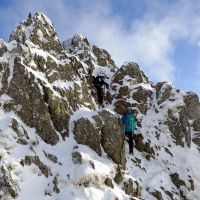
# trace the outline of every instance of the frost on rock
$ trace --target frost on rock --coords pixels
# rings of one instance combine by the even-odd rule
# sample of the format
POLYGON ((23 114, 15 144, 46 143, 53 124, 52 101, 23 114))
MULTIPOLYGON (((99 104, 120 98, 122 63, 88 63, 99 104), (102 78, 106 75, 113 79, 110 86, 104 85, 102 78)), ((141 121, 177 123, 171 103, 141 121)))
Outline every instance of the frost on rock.
POLYGON ((73 53, 73 54, 78 52, 79 51, 90 50, 90 48, 91 50, 90 45, 87 39, 88 38, 82 37, 84 36, 80 34, 76 34, 75 36, 74 34, 74 37, 63 42, 63 46, 68 53, 73 53))
POLYGON ((7 47, 5 43, 1 38, 0 41, 0 56, 1 56, 7 51, 7 47))
POLYGON ((44 14, 40 13, 36 13, 32 18, 31 14, 26 21, 22 21, 18 27, 11 33, 9 40, 10 41, 16 40, 17 42, 25 44, 28 41, 32 42, 32 43, 40 48, 41 48, 54 54, 55 53, 60 53, 63 49, 61 44, 58 38, 54 28, 51 22, 50 21, 44 14))
POLYGON ((160 199, 170 199, 199 200, 199 194, 200 176, 199 172, 200 134, 200 105, 198 96, 192 92, 183 92, 167 81, 154 85, 145 74, 137 63, 129 62, 117 67, 109 52, 90 44, 87 38, 79 34, 65 41, 61 45, 52 22, 42 12, 34 15, 29 14, 28 19, 21 22, 11 34, 9 44, 0 39, 0 159, 1 164, 0 175, 0 199, 38 200, 56 199, 111 200, 118 200, 143 199, 147 200, 160 199), (128 155, 128 146, 120 119, 128 106, 137 111, 137 121, 134 139, 134 155, 128 155), (109 87, 105 89, 105 96, 103 106, 99 108, 97 93, 92 81, 95 76, 104 76, 109 87))

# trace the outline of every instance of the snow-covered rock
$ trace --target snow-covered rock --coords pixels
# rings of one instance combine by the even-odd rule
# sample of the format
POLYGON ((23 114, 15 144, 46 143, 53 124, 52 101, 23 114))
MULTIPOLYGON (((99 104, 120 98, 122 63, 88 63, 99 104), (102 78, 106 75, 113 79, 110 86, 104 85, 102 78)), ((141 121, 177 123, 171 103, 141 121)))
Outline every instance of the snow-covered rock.
POLYGON ((199 165, 200 135, 200 117, 199 113, 200 105, 198 96, 191 92, 183 92, 168 82, 153 84, 137 64, 132 62, 126 63, 120 67, 116 66, 110 54, 105 50, 90 44, 87 38, 79 34, 63 42, 63 47, 58 38, 54 27, 50 20, 42 13, 37 13, 33 16, 29 15, 27 20, 22 22, 11 34, 9 44, 0 39, 0 160, 1 164, 0 175, 0 199, 4 200, 11 199, 25 200, 29 199, 48 200, 53 199, 118 200, 143 199, 148 200, 173 199, 198 200, 200 195, 199 189, 200 181, 199 165), (144 141, 135 135, 135 147, 133 156, 128 154, 128 145, 124 139, 123 128, 118 117, 124 113, 127 106, 138 111, 136 135, 143 134, 144 141), (104 108, 99 108, 96 90, 92 83, 92 76, 104 75, 109 86, 105 91, 104 108))
POLYGON ((43 49, 44 50, 51 52, 52 54, 59 53, 63 50, 63 48, 59 40, 54 27, 50 20, 44 14, 40 13, 37 13, 32 17, 30 13, 29 16, 27 20, 25 21, 21 21, 21 23, 17 27, 11 34, 9 40, 10 42, 14 40, 15 40, 19 43, 23 43, 24 44, 32 42, 32 46, 33 45, 43 49))

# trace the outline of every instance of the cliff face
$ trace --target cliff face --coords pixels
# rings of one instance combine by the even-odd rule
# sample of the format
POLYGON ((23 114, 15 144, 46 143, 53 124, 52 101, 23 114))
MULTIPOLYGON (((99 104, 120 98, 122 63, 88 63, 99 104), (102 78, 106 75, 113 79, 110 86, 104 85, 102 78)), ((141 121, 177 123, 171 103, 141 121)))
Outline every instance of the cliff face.
POLYGON ((0 142, 1 148, 0 199, 108 199, 136 199, 136 197, 143 199, 197 199, 200 195, 198 189, 200 183, 198 167, 200 163, 199 157, 200 133, 200 103, 197 95, 191 92, 184 92, 177 89, 168 82, 153 84, 136 63, 127 63, 118 68, 107 51, 91 45, 88 40, 81 35, 76 35, 61 44, 50 20, 44 14, 36 13, 32 18, 31 14, 26 21, 22 21, 18 27, 11 33, 9 43, 0 40, 0 142), (143 133, 144 141, 135 141, 134 156, 127 155, 128 147, 124 141, 123 128, 120 122, 119 118, 127 106, 132 107, 138 110, 138 121, 136 134, 143 133), (105 91, 104 108, 99 109, 97 98, 97 92, 92 82, 92 76, 104 75, 109 86, 105 91))

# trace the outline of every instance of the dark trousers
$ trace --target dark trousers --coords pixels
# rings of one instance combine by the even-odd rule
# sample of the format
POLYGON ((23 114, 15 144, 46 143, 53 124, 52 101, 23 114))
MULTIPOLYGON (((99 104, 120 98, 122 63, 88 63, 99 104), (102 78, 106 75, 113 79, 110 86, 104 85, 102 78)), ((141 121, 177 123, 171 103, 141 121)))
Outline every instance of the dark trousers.
POLYGON ((104 95, 103 88, 99 86, 97 86, 96 89, 97 89, 97 93, 99 104, 102 105, 103 103, 103 97, 104 95))
POLYGON ((133 132, 125 132, 125 135, 128 137, 129 141, 128 139, 129 147, 129 153, 133 153, 133 132))

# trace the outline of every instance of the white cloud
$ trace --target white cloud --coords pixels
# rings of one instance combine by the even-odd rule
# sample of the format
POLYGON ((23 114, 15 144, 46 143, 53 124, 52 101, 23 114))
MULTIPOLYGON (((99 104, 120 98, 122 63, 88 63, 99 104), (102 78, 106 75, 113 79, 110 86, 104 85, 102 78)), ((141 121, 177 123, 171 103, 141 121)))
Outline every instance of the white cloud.
POLYGON ((181 0, 169 4, 167 0, 165 3, 156 0, 148 3, 149 7, 144 10, 145 15, 132 22, 132 26, 127 31, 126 24, 122 18, 115 13, 113 14, 111 9, 110 0, 104 0, 100 1, 94 0, 87 0, 83 1, 79 0, 75 1, 69 0, 48 1, 44 0, 38 1, 32 0, 26 1, 20 0, 18 1, 13 1, 14 5, 10 5, 7 9, 0 9, 0 18, 4 18, 6 23, 2 24, 5 26, 13 20, 17 25, 16 20, 25 18, 30 11, 34 12, 38 11, 43 12, 53 21, 61 40, 71 36, 76 33, 81 33, 87 37, 93 44, 97 44, 99 47, 104 48, 110 52, 114 60, 116 60, 119 65, 126 61, 134 61, 139 63, 144 71, 153 81, 169 80, 173 80, 176 70, 172 57, 174 50, 176 41, 183 39, 196 45, 199 44, 200 38, 200 31, 199 27, 200 23, 200 16, 198 13, 200 7, 200 3, 196 0, 186 1, 188 0, 181 0))
POLYGON ((172 39, 171 35, 177 30, 177 27, 172 24, 169 20, 165 20, 160 22, 156 20, 150 20, 147 18, 142 19, 133 24, 131 30, 126 31, 123 25, 122 21, 119 17, 115 17, 110 19, 105 15, 101 16, 97 13, 91 13, 83 16, 81 20, 77 25, 76 29, 80 32, 82 32, 95 42, 100 46, 105 48, 110 51, 114 59, 120 64, 127 60, 139 62, 142 66, 145 72, 147 72, 153 80, 160 80, 173 79, 174 67, 172 62, 169 57, 173 50, 172 39))

